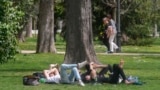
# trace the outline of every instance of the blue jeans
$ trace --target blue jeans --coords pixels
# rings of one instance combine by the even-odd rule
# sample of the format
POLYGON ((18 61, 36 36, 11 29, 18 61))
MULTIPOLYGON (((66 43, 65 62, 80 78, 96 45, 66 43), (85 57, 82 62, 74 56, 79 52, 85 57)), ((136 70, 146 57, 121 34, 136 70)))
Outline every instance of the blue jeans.
POLYGON ((79 72, 77 68, 77 64, 63 64, 62 63, 60 72, 61 78, 61 83, 72 83, 76 80, 74 79, 79 80, 81 79, 79 72), (68 75, 67 70, 71 70, 71 73, 69 74, 68 75))

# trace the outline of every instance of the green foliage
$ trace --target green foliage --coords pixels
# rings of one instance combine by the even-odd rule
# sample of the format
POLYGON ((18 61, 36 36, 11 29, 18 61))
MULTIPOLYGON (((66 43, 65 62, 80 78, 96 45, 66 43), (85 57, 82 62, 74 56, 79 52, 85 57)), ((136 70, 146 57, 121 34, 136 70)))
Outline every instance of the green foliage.
POLYGON ((56 3, 55 1, 54 8, 54 13, 55 19, 59 18, 64 19, 65 13, 64 2, 62 1, 57 1, 56 3))
POLYGON ((0 3, 0 10, 3 10, 0 12, 4 14, 0 14, 0 41, 0 63, 2 63, 6 62, 11 59, 14 59, 14 57, 17 51, 16 49, 17 45, 16 35, 17 33, 17 29, 19 29, 22 27, 19 25, 19 21, 23 18, 21 18, 23 15, 24 14, 20 11, 18 11, 18 7, 13 7, 13 2, 5 0, 1 0, 0 3))
MULTIPOLYGON (((35 4, 34 6, 34 1, 35 1, 36 4, 39 0, 16 0, 14 2, 13 0, 13 5, 15 5, 19 11, 22 11, 20 12, 24 14, 21 16, 21 21, 19 21, 19 23, 22 27, 26 27, 25 26, 28 21, 30 17, 36 18, 36 15, 38 15, 38 11, 39 13, 38 8, 35 4)), ((21 30, 23 29, 18 29, 21 30)))
POLYGON ((134 1, 135 4, 135 6, 138 1, 140 4, 139 6, 134 9, 129 10, 129 12, 128 12, 122 16, 121 20, 122 26, 123 27, 121 27, 123 31, 122 32, 127 34, 127 36, 131 39, 126 43, 130 44, 135 45, 151 45, 149 44, 153 43, 153 39, 150 37, 150 33, 151 35, 153 31, 152 30, 153 24, 152 24, 154 20, 153 17, 152 3, 151 0, 148 0, 142 3, 140 3, 144 0, 134 1))

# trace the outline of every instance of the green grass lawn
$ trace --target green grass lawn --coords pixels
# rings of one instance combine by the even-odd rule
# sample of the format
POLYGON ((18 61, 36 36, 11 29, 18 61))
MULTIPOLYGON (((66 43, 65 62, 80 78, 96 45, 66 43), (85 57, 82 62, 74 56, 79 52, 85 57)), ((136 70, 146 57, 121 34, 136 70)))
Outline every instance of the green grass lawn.
MULTIPOLYGON (((130 46, 132 45, 126 46, 121 46, 121 52, 124 53, 160 53, 160 38, 156 38, 153 44, 154 45, 146 46, 130 46)), ((36 39, 35 37, 33 38, 27 38, 25 42, 21 43, 19 43, 19 46, 20 50, 36 50, 36 39)), ((65 51, 65 47, 66 43, 65 42, 62 38, 58 37, 57 40, 57 42, 55 42, 55 45, 58 52, 63 52, 65 51)), ((94 41, 94 46, 96 53, 102 53, 106 52, 106 48, 102 43, 101 41, 94 41)))
POLYGON ((138 76, 140 80, 145 82, 147 83, 141 86, 135 85, 128 85, 122 84, 114 85, 108 84, 98 85, 94 86, 90 84, 88 84, 84 87, 79 86, 77 85, 51 84, 41 84, 37 86, 24 86, 22 83, 22 77, 25 75, 29 75, 35 72, 40 72, 44 69, 47 69, 49 64, 52 63, 57 63, 61 64, 63 61, 64 55, 62 54, 19 54, 15 57, 17 57, 17 60, 13 61, 9 61, 8 63, 0 65, 0 90, 47 90, 94 90, 157 90, 160 88, 159 83, 160 85, 160 71, 159 73, 160 67, 160 59, 159 61, 160 56, 123 56, 103 55, 99 55, 97 56, 100 61, 105 64, 110 63, 108 64, 118 63, 121 58, 122 58, 125 60, 125 64, 124 69, 126 74, 129 75, 138 76))
MULTIPOLYGON (((135 85, 130 85, 120 84, 116 85, 108 84, 98 85, 94 86, 88 83, 85 87, 81 87, 75 84, 75 85, 54 84, 41 84, 37 86, 24 86, 22 83, 22 77, 26 75, 29 75, 35 72, 42 72, 42 70, 47 69, 50 63, 56 63, 60 64, 63 63, 64 55, 62 54, 17 54, 16 56, 16 60, 14 61, 9 61, 8 63, 2 64, 0 66, 0 90, 159 90, 160 86, 160 71, 159 73, 160 67, 160 56, 149 56, 151 55, 145 56, 132 56, 126 55, 128 56, 122 55, 111 55, 105 54, 107 55, 101 55, 97 54, 97 56, 98 60, 104 64, 108 64, 118 63, 121 58, 125 59, 125 64, 124 68, 126 75, 129 75, 138 76, 141 81, 145 82, 147 83, 141 86, 135 85)), ((122 54, 123 52, 132 53, 160 53, 160 39, 157 39, 152 46, 122 46, 122 54)), ((29 38, 23 43, 19 43, 19 45, 21 50, 35 50, 36 46, 36 39, 34 38, 29 38)), ((101 53, 105 52, 106 50, 105 46, 99 42, 94 42, 95 51, 101 53)), ((57 40, 56 45, 57 51, 64 51, 65 49, 65 42, 61 38, 57 40)))

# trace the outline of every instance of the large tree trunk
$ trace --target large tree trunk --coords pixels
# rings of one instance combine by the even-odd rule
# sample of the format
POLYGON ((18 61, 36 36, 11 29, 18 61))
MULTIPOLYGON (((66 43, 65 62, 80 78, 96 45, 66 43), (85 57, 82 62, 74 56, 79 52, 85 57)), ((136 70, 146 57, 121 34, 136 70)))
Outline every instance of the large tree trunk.
POLYGON ((94 50, 93 42, 92 29, 92 23, 91 6, 91 0, 66 0, 66 30, 67 35, 66 50, 65 56, 64 63, 76 63, 81 62, 85 60, 92 61, 98 63, 95 51, 94 50))
POLYGON ((39 53, 46 53, 51 52, 55 53, 56 51, 54 40, 54 31, 53 33, 54 27, 53 29, 54 25, 53 20, 54 19, 53 8, 53 1, 55 0, 40 0, 39 15, 38 31, 37 49, 36 52, 39 53))

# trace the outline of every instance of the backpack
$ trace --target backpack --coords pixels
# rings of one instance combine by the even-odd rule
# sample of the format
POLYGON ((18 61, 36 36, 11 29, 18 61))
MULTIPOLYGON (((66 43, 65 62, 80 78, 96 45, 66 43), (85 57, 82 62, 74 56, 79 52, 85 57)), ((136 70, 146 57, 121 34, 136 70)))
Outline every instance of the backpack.
POLYGON ((25 75, 27 76, 23 76, 23 85, 30 85, 34 86, 39 85, 39 78, 33 75, 25 75))

